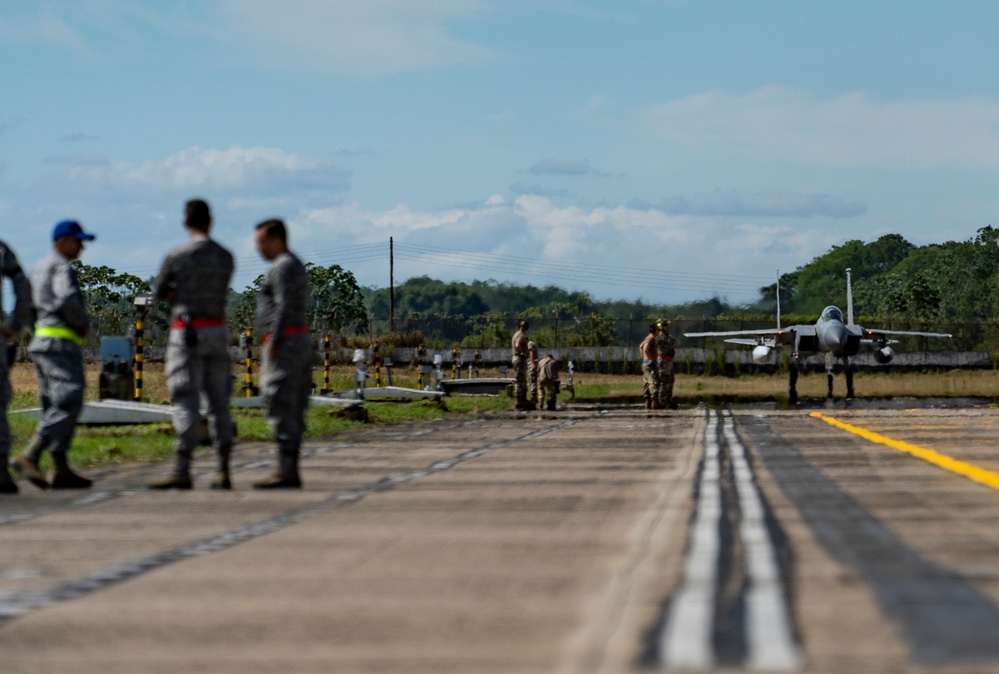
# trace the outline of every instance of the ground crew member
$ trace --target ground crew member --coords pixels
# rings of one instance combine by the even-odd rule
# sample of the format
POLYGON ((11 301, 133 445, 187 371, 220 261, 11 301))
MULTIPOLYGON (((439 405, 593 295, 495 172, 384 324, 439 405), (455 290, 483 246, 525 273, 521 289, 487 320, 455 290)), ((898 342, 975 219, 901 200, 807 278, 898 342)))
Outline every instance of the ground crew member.
MULTIPOLYGON (((15 302, 11 323, 0 324, 0 494, 13 494, 19 491, 8 470, 8 458, 11 441, 10 431, 7 419, 7 411, 12 395, 12 391, 9 378, 9 368, 12 364, 18 337, 24 328, 29 327, 33 323, 34 315, 30 283, 21 268, 15 254, 4 242, 0 241, 0 277, 5 276, 12 281, 15 302)), ((0 293, 0 322, 5 316, 2 305, 2 293, 0 293)))
POLYGON ((528 402, 532 405, 537 405, 538 399, 538 356, 539 354, 537 344, 532 340, 528 340, 528 347, 527 375, 528 387, 528 402))
POLYGON ((558 376, 559 368, 557 362, 551 354, 547 354, 538 364, 537 368, 538 376, 538 383, 540 390, 540 405, 542 409, 546 408, 551 411, 556 411, 556 400, 558 389, 558 376))
POLYGON ((654 405, 664 409, 675 409, 678 407, 673 400, 673 392, 675 377, 674 359, 677 340, 669 334, 669 321, 663 318, 657 322, 658 333, 656 338, 658 366, 658 376, 657 397, 654 405))
POLYGON ((529 410, 535 408, 527 401, 527 380, 528 340, 527 333, 529 326, 527 321, 521 320, 518 329, 514 334, 511 342, 512 350, 512 365, 514 372, 514 396, 516 400, 515 410, 529 410))
POLYGON ((67 455, 84 401, 85 378, 83 358, 83 345, 89 332, 90 322, 85 300, 72 264, 84 249, 84 241, 94 241, 95 235, 84 232, 77 221, 68 220, 57 223, 53 231, 53 252, 33 269, 31 278, 32 298, 37 313, 34 334, 29 349, 36 366, 41 411, 36 432, 29 446, 11 461, 11 466, 40 489, 79 489, 92 487, 92 480, 74 473, 68 466, 67 455), (41 474, 38 464, 41 453, 45 448, 49 451, 54 468, 49 481, 41 474))
POLYGON ((217 472, 211 484, 212 489, 232 489, 229 468, 233 431, 230 411, 232 386, 231 357, 229 351, 229 332, 225 322, 227 294, 234 267, 232 254, 209 237, 212 220, 208 204, 201 200, 193 200, 186 203, 184 226, 190 238, 189 242, 169 252, 164 259, 154 287, 155 296, 170 303, 170 328, 166 356, 167 387, 173 406, 173 424, 175 432, 175 467, 170 477, 149 483, 151 489, 191 489, 190 464, 193 451, 201 437, 201 399, 206 400, 212 444, 217 456, 217 472))
POLYGON ((263 258, 273 264, 257 294, 257 322, 262 341, 263 362, 261 380, 261 391, 266 407, 267 420, 278 446, 278 467, 274 475, 255 482, 253 486, 261 489, 302 487, 298 467, 300 446, 305 429, 305 413, 312 387, 313 350, 306 315, 310 300, 310 290, 307 270, 300 260, 288 250, 286 225, 280 220, 267 220, 257 225, 255 234, 256 248, 263 258))
POLYGON ((641 343, 639 347, 642 358, 643 390, 643 396, 645 400, 645 408, 651 410, 653 407, 655 390, 657 383, 657 357, 656 336, 658 332, 657 324, 653 323, 649 328, 649 333, 641 343))

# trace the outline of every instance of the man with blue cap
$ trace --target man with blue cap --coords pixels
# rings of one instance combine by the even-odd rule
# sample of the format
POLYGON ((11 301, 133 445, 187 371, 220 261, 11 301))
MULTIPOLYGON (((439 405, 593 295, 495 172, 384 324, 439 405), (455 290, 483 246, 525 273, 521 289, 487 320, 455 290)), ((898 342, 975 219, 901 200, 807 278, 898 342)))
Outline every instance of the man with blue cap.
POLYGON ((72 264, 84 249, 84 242, 94 240, 95 236, 84 231, 77 221, 66 220, 58 223, 53 230, 53 252, 34 268, 31 276, 32 298, 37 312, 34 333, 29 349, 36 366, 41 412, 36 433, 27 449, 11 460, 11 466, 40 489, 88 489, 92 483, 90 479, 77 474, 68 467, 67 455, 83 405, 85 384, 83 346, 91 325, 86 303, 72 264), (38 462, 42 451, 48 449, 54 466, 49 480, 40 473, 38 462))

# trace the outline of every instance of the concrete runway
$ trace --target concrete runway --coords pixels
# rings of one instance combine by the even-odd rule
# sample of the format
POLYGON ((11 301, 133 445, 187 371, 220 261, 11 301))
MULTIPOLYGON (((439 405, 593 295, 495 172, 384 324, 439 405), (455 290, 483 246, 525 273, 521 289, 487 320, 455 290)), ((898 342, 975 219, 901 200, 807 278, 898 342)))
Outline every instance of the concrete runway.
POLYGON ((270 493, 249 489, 251 481, 273 470, 272 451, 265 443, 238 445, 233 493, 210 492, 211 456, 199 455, 195 490, 185 493, 149 492, 142 485, 166 466, 134 465, 104 469, 91 493, 40 492, 22 480, 20 495, 0 498, 0 672, 633 672, 638 671, 999 672, 999 412, 983 405, 869 404, 860 401, 782 411, 767 407, 646 413, 634 408, 575 408, 552 413, 451 419, 425 424, 364 429, 334 442, 308 444, 301 491, 270 493))

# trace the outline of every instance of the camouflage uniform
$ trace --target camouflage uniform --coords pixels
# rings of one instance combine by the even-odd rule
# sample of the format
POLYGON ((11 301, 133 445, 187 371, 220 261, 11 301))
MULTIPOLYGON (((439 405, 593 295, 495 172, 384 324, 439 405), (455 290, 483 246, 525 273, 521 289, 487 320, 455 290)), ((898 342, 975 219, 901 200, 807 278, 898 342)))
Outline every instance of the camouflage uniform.
MULTIPOLYGON (((5 276, 12 280, 15 303, 11 322, 3 326, 11 332, 17 335, 32 323, 34 313, 33 308, 30 283, 23 272, 13 251, 0 240, 0 277, 5 276)), ((7 416, 7 411, 12 394, 9 376, 8 348, 16 348, 16 342, 8 345, 6 336, 0 331, 0 493, 13 493, 18 490, 8 473, 7 464, 11 440, 7 416)), ((2 293, 0 293, 0 320, 4 315, 2 304, 2 293)))
POLYGON ((639 348, 642 355, 643 394, 647 410, 652 408, 656 391, 658 377, 657 374, 657 366, 655 356, 655 335, 649 333, 643 341, 639 348), (647 357, 645 351, 651 346, 652 357, 647 357))
MULTIPOLYGON (((312 342, 307 327, 306 315, 310 299, 309 279, 306 268, 296 256, 286 250, 275 258, 257 296, 257 313, 258 327, 263 343, 263 362, 261 380, 261 392, 266 405, 268 423, 278 445, 280 466, 276 478, 293 475, 297 480, 299 450, 305 430, 304 414, 311 393, 313 355, 312 342)), ((254 485, 258 487, 271 486, 271 481, 264 480, 254 485)))
MULTIPOLYGON (((213 446, 218 458, 218 474, 212 487, 229 488, 229 460, 233 439, 233 428, 231 419, 232 367, 229 332, 225 322, 227 296, 234 265, 232 253, 205 235, 197 238, 167 253, 153 288, 157 298, 171 300, 170 329, 166 355, 167 388, 172 401, 176 459, 175 478, 187 478, 188 486, 191 455, 201 436, 201 398, 207 403, 209 427, 213 446)), ((182 486, 167 481, 149 485, 158 488, 182 486)))
POLYGON ((539 362, 537 367, 538 377, 538 382, 540 390, 540 406, 549 410, 556 410, 556 402, 559 366, 551 355, 548 355, 539 362))
POLYGON ((514 372, 514 396, 517 402, 518 407, 526 406, 527 402, 527 350, 528 338, 525 332, 521 332, 519 329, 514 333, 511 343, 512 353, 512 365, 514 372))
POLYGON ((672 407, 674 404, 672 400, 675 379, 674 360, 677 340, 668 333, 669 325, 667 321, 660 321, 660 331, 656 337, 656 342, 658 354, 658 367, 657 372, 658 376, 656 401, 663 407, 672 407))
POLYGON ((33 300, 37 313, 34 336, 28 348, 35 363, 38 382, 41 411, 35 442, 38 448, 47 448, 54 460, 63 460, 72 440, 84 400, 85 380, 83 358, 84 335, 89 331, 90 320, 75 270, 70 261, 57 252, 53 252, 33 269, 31 279, 33 300))
POLYGON ((538 348, 534 341, 528 340, 527 380, 527 394, 528 400, 536 404, 538 400, 538 348))

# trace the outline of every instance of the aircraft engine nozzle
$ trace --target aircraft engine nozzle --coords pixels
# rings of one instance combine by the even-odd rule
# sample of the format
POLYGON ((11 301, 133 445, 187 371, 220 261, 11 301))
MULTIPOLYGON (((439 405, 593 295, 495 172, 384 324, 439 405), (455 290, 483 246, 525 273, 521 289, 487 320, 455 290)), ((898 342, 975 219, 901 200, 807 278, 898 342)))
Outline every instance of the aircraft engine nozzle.
POLYGON ((772 351, 771 347, 763 345, 757 345, 752 352, 752 359, 757 364, 764 364, 768 362, 772 351))
POLYGON ((874 351, 875 360, 881 364, 887 364, 892 360, 895 354, 893 350, 888 345, 874 351))

